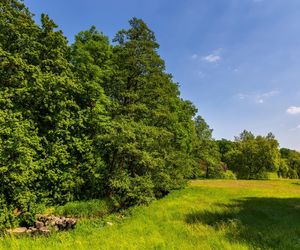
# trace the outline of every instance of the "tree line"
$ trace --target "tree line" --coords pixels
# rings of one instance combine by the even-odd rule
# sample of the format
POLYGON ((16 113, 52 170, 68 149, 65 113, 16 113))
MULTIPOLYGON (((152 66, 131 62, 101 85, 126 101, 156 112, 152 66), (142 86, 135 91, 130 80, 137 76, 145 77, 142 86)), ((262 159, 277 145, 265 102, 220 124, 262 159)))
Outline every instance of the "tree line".
POLYGON ((0 4, 0 189, 0 224, 7 227, 17 216, 19 221, 28 221, 37 210, 37 204, 53 205, 65 203, 69 201, 108 197, 117 209, 139 204, 146 204, 169 193, 171 190, 183 187, 190 178, 263 178, 267 171, 277 171, 279 175, 285 178, 298 178, 299 170, 299 153, 286 149, 278 150, 278 143, 273 135, 255 137, 250 132, 244 133, 233 142, 223 140, 215 141, 212 137, 212 131, 201 116, 197 116, 197 108, 189 101, 180 98, 179 86, 166 71, 164 62, 158 53, 159 46, 153 33, 142 19, 134 18, 129 21, 129 28, 120 30, 115 36, 111 44, 110 39, 94 27, 78 33, 73 44, 69 44, 62 32, 48 15, 42 13, 40 26, 34 22, 33 15, 22 2, 15 0, 2 0, 0 4), (250 161, 254 157, 257 163, 250 161), (254 169, 259 162, 259 169, 254 169), (253 157, 245 157, 253 153, 253 157))

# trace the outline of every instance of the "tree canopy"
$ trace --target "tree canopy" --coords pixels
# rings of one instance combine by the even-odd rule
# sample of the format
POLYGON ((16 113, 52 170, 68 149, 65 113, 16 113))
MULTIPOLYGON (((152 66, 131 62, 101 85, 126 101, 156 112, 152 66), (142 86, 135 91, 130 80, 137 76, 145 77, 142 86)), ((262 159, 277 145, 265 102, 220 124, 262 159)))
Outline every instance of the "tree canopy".
POLYGON ((75 42, 70 45, 53 20, 46 14, 41 15, 41 25, 35 24, 31 14, 24 4, 16 0, 5 0, 0 3, 0 102, 1 106, 0 115, 0 194, 2 210, 20 209, 22 215, 33 212, 37 203, 59 204, 74 200, 104 197, 110 197, 117 207, 146 203, 184 185, 192 171, 193 153, 193 143, 195 132, 193 118, 197 111, 191 102, 180 99, 179 86, 165 70, 165 65, 157 50, 159 46, 153 33, 142 19, 134 18, 129 21, 129 28, 120 30, 114 38, 114 46, 110 43, 109 39, 93 26, 88 30, 79 32, 75 38, 75 42))

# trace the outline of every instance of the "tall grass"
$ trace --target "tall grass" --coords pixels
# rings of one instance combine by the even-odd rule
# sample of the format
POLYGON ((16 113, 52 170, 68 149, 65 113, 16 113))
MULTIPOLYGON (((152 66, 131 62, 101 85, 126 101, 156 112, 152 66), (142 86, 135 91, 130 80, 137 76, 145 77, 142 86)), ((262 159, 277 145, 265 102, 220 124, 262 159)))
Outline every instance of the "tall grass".
POLYGON ((57 215, 68 216, 76 217, 77 218, 81 218, 85 217, 88 218, 97 217, 101 217, 108 214, 112 211, 112 204, 108 201, 110 200, 98 200, 94 200, 82 201, 70 202, 63 206, 61 206, 55 207, 53 213, 57 215))

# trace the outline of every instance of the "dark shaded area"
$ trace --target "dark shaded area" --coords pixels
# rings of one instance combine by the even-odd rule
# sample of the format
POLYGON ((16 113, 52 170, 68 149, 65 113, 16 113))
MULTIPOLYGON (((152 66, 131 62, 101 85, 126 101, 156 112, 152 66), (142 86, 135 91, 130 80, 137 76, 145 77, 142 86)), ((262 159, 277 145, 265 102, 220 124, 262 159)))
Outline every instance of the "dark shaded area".
POLYGON ((230 204, 217 204, 218 212, 212 212, 208 210, 190 213, 186 215, 186 223, 191 224, 205 224, 213 227, 217 230, 226 228, 226 236, 231 241, 236 241, 243 242, 251 246, 255 249, 300 249, 300 198, 261 198, 252 197, 248 198, 235 200, 230 204))

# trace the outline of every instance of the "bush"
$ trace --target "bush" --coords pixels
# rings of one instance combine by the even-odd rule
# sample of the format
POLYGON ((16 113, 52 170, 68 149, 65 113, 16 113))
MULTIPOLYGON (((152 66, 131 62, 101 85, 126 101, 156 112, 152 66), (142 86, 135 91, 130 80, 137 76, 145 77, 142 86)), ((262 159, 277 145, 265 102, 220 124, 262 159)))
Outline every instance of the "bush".
POLYGON ((123 171, 119 171, 114 177, 109 180, 109 188, 112 192, 111 193, 111 197, 115 207, 120 208, 129 207, 133 205, 149 204, 153 200, 155 199, 154 190, 154 186, 152 182, 151 177, 147 175, 145 176, 140 176, 130 177, 127 173, 123 171))
POLYGON ((42 213, 46 210, 45 205, 39 204, 32 205, 28 210, 29 211, 23 211, 19 209, 5 203, 4 199, 0 197, 0 230, 6 228, 11 228, 19 226, 32 226, 35 220, 35 215, 41 213, 42 213))
POLYGON ((8 208, 6 204, 3 199, 0 198, 0 230, 5 229, 3 228, 11 227, 13 217, 11 212, 8 208))
POLYGON ((236 175, 230 170, 228 170, 224 172, 223 173, 222 179, 235 179, 233 180, 237 179, 236 175))

